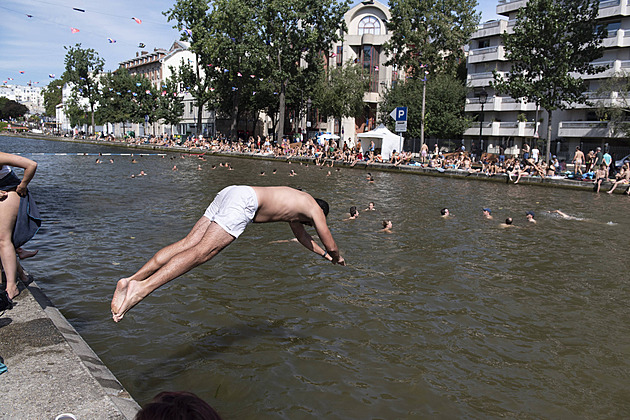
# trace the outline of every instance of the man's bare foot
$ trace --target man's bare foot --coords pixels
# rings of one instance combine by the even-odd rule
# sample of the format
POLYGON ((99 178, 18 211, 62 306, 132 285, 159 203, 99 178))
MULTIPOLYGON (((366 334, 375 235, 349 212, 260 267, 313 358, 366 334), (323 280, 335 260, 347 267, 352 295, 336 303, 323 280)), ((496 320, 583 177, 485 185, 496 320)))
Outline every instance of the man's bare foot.
POLYGON ((611 190, 606 193, 611 194, 612 194, 613 191, 611 190))
POLYGON ((123 278, 118 281, 111 304, 112 317, 115 322, 119 322, 127 312, 143 299, 143 297, 139 291, 140 287, 139 286, 140 282, 127 278, 123 278))
POLYGON ((18 256, 20 260, 22 260, 33 257, 34 256, 38 253, 39 250, 29 251, 22 248, 18 248, 16 251, 18 256))

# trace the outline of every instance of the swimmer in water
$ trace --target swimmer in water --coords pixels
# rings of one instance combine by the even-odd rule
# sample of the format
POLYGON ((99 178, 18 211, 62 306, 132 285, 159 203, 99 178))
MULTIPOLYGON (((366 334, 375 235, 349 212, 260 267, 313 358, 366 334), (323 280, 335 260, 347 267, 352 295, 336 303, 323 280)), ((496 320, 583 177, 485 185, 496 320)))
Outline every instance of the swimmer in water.
POLYGON ((391 220, 383 220, 382 223, 382 229, 378 231, 384 233, 392 233, 391 229, 393 228, 393 224, 391 220))
POLYGON ((442 219, 443 218, 447 218, 451 217, 451 216, 450 212, 448 208, 444 208, 440 211, 442 219))
POLYGON ((364 210, 365 211, 374 211, 376 210, 374 206, 374 202, 369 202, 368 206, 369 207, 364 210))
POLYGON ((535 224, 537 223, 535 219, 534 218, 534 212, 532 211, 527 211, 526 214, 526 218, 528 222, 535 224))
POLYGON ((514 226, 513 225, 513 219, 510 217, 508 217, 505 221, 505 223, 502 223, 498 226, 505 228, 514 226))
POLYGON ((350 217, 346 219, 344 219, 344 221, 357 219, 356 218, 359 216, 359 213, 356 206, 351 206, 349 210, 350 217))
POLYGON ((483 208, 483 214, 484 218, 489 219, 487 220, 492 220, 493 218, 493 216, 491 214, 491 209, 487 208, 483 208))

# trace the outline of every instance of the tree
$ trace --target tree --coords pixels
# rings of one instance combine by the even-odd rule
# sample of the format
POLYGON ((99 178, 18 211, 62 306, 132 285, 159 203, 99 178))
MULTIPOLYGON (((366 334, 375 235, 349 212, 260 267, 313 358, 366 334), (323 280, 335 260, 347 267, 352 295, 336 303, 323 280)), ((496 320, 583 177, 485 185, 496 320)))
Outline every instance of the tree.
POLYGON ((43 91, 44 102, 45 110, 45 115, 52 117, 56 115, 56 106, 62 102, 62 90, 64 83, 61 79, 56 79, 51 82, 43 91))
POLYGON ((23 116, 29 113, 29 109, 24 105, 17 102, 9 99, 5 97, 0 97, 0 120, 4 120, 15 119, 23 116))
POLYGON ((184 89, 192 95, 198 112, 197 123, 197 134, 202 133, 202 121, 203 109, 215 96, 212 89, 212 72, 207 70, 212 66, 211 53, 207 48, 208 28, 210 24, 208 14, 209 8, 207 0, 177 0, 173 7, 164 13, 168 20, 177 22, 174 27, 182 32, 182 40, 189 40, 191 44, 190 50, 195 53, 195 62, 182 62, 178 69, 171 69, 174 75, 174 80, 183 85, 184 89))
POLYGON ((348 8, 349 1, 325 0, 266 0, 260 6, 260 19, 258 23, 261 38, 266 46, 266 55, 272 69, 271 78, 278 94, 278 123, 276 131, 277 139, 281 139, 284 133, 284 125, 287 94, 287 87, 299 75, 301 64, 307 67, 318 65, 323 59, 320 52, 329 50, 332 43, 341 39, 341 34, 346 30, 344 15, 348 8))
POLYGON ((617 74, 614 77, 604 80, 597 92, 609 98, 612 92, 617 92, 616 102, 610 103, 610 99, 604 100, 597 101, 597 115, 602 120, 609 121, 609 126, 612 135, 622 134, 630 138, 630 122, 629 118, 630 110, 630 73, 624 71, 617 74))
POLYGON ((554 110, 564 109, 575 103, 588 103, 587 97, 582 93, 588 90, 588 84, 581 78, 573 74, 595 74, 606 69, 602 66, 596 67, 591 63, 603 55, 602 41, 605 36, 605 28, 597 23, 599 0, 530 0, 525 7, 519 10, 513 33, 504 34, 506 57, 512 64, 509 74, 505 77, 495 72, 493 85, 497 91, 507 93, 513 98, 518 99, 523 98, 540 106, 548 112, 546 162, 550 159, 550 145, 552 134, 552 116, 554 110))
POLYGON ((64 111, 69 120, 72 127, 77 127, 85 125, 88 123, 88 116, 87 114, 88 110, 86 105, 82 105, 80 100, 76 93, 73 92, 68 100, 65 104, 65 108, 64 111))
POLYGON ((162 89, 158 96, 156 118, 165 120, 163 121, 172 127, 178 125, 181 120, 184 110, 184 105, 178 94, 177 83, 174 79, 170 78, 165 81, 161 87, 162 89))
MULTIPOLYGON (((464 109, 467 89, 462 80, 450 74, 438 74, 433 77, 429 76, 426 82, 425 135, 442 139, 460 138, 470 125, 470 119, 465 116, 464 109)), ((384 95, 384 100, 380 105, 380 109, 384 110, 384 116, 387 118, 389 112, 399 106, 407 106, 408 114, 407 133, 411 138, 421 138, 422 100, 424 83, 423 79, 409 78, 406 82, 398 83, 384 95)))
POLYGON ((385 24, 393 36, 385 45, 385 51, 392 57, 387 64, 394 64, 406 69, 410 74, 421 75, 424 70, 420 65, 426 65, 432 73, 455 72, 458 63, 464 60, 462 46, 466 44, 475 30, 480 19, 480 14, 475 11, 477 0, 445 0, 437 1, 415 0, 390 0, 391 19, 385 24))
POLYGON ((364 104, 363 100, 364 94, 369 88, 369 80, 365 75, 361 66, 356 64, 347 63, 344 67, 334 67, 327 73, 322 74, 320 82, 314 94, 314 100, 313 105, 318 109, 321 116, 328 117, 338 118, 340 122, 339 126, 341 130, 341 119, 345 117, 357 117, 361 115, 364 109, 364 104))
POLYGON ((62 77, 63 81, 73 83, 73 88, 78 98, 85 98, 89 104, 91 115, 92 135, 95 131, 95 108, 99 95, 98 74, 103 71, 104 61, 94 49, 82 49, 80 43, 73 46, 64 47, 67 51, 65 59, 65 71, 62 77))

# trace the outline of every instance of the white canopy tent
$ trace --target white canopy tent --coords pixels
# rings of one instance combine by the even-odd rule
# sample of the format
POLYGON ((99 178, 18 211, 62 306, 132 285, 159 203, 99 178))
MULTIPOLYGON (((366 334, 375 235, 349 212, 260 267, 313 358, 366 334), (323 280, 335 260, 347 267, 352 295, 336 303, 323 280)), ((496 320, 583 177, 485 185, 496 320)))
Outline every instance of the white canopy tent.
POLYGON ((402 148, 404 138, 390 131, 382 124, 375 129, 371 131, 363 133, 359 133, 357 136, 361 143, 362 154, 369 150, 371 140, 374 141, 375 149, 380 149, 383 160, 389 160, 394 150, 400 152, 402 148))

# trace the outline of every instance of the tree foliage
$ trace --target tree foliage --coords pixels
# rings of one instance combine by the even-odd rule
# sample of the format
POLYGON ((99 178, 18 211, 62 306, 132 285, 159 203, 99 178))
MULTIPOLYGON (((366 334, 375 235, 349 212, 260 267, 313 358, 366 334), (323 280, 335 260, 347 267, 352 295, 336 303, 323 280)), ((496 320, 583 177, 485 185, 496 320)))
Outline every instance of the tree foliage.
POLYGON ((344 66, 338 67, 334 67, 326 73, 322 73, 320 80, 314 95, 314 104, 320 113, 320 117, 333 117, 340 120, 345 117, 359 117, 363 113, 365 105, 363 99, 365 93, 369 87, 369 80, 365 75, 361 65, 348 63, 344 66))
MULTIPOLYGON (((472 122, 464 115, 464 108, 467 89, 462 80, 450 74, 438 74, 433 77, 429 77, 426 82, 425 122, 425 136, 442 139, 453 139, 460 138, 472 122)), ((391 122, 388 113, 397 107, 406 106, 408 110, 407 134, 413 138, 421 138, 423 80, 412 78, 403 83, 399 83, 387 92, 380 107, 383 111, 383 116, 387 122, 391 122)))
POLYGON ((45 110, 45 115, 52 117, 56 116, 56 106, 62 102, 62 89, 65 83, 60 79, 56 79, 49 83, 47 87, 43 91, 44 102, 45 110))
POLYGON ((79 43, 74 46, 66 46, 65 67, 65 71, 62 78, 65 82, 69 82, 73 84, 73 90, 77 97, 81 97, 87 99, 90 108, 91 116, 92 134, 95 130, 95 109, 100 94, 99 89, 98 76, 102 72, 104 65, 104 61, 93 48, 83 49, 79 43))
POLYGON ((392 57, 387 64, 393 64, 406 69, 410 74, 419 75, 423 71, 419 65, 426 65, 432 73, 454 73, 458 65, 464 58, 462 46, 466 44, 479 22, 480 14, 475 11, 477 0, 445 0, 437 1, 415 0, 389 0, 391 18, 386 25, 392 36, 385 46, 385 50, 392 57))
POLYGON ((305 104, 310 92, 304 92, 305 80, 313 79, 312 74, 321 70, 323 58, 320 52, 329 50, 332 43, 340 38, 340 29, 344 29, 343 16, 348 7, 347 1, 329 0, 266 0, 262 1, 246 0, 216 0, 210 8, 205 0, 178 0, 172 8, 165 13, 168 19, 176 22, 175 27, 183 31, 182 38, 191 41, 191 49, 197 56, 198 63, 184 63, 178 74, 179 80, 186 85, 193 96, 199 109, 209 102, 221 112, 230 116, 232 121, 232 135, 235 135, 236 123, 240 112, 255 113, 265 108, 272 117, 277 114, 277 131, 282 135, 284 128, 284 108, 288 105, 298 108, 305 104), (291 90, 297 94, 289 97, 291 90), (301 89, 292 88, 296 83, 301 89))
POLYGON ((9 99, 5 97, 0 97, 0 120, 4 120, 15 119, 21 117, 29 113, 28 107, 13 100, 9 99))
POLYGON ((611 103, 610 99, 601 100, 597 102, 597 115, 602 120, 609 121, 609 126, 612 135, 621 134, 630 137, 630 73, 625 71, 617 74, 615 76, 605 80, 598 90, 598 93, 610 98, 612 92, 617 92, 616 101, 611 103))
MULTIPOLYGON (((587 103, 588 99, 583 93, 588 90, 588 83, 576 74, 595 74, 606 69, 602 66, 596 67, 591 63, 603 55, 602 41, 605 36, 605 28, 597 23, 599 0, 530 0, 525 7, 519 10, 513 33, 504 34, 506 57, 512 64, 509 74, 504 77, 495 71, 493 84, 497 91, 507 93, 514 98, 523 98, 539 105, 549 113, 548 123, 547 150, 549 150, 552 131, 552 114, 554 110, 563 109, 575 103, 587 103)), ((548 161, 550 153, 546 153, 548 161)))

